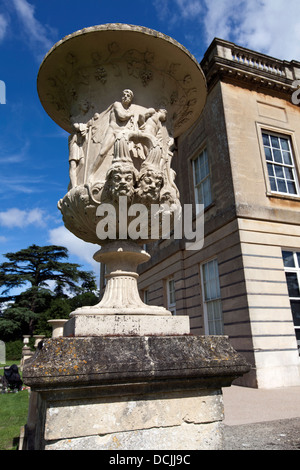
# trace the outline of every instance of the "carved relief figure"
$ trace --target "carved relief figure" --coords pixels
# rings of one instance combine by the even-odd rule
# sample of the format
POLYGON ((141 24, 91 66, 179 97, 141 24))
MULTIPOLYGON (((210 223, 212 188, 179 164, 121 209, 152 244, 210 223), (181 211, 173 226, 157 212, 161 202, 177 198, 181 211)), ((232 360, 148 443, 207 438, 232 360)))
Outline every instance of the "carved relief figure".
MULTIPOLYGON (((119 198, 126 196, 128 204, 142 204, 149 209, 147 213, 151 214, 151 204, 166 204, 170 207, 169 211, 172 215, 180 207, 178 190, 175 184, 175 172, 170 168, 174 149, 174 140, 167 129, 167 110, 161 109, 147 108, 137 104, 133 104, 133 92, 128 89, 124 89, 121 102, 116 101, 102 112, 98 112, 87 115, 93 106, 86 102, 80 102, 80 114, 72 119, 74 131, 69 140, 69 151, 71 188, 66 196, 59 203, 59 207, 62 212, 66 226, 80 237, 88 239, 94 243, 98 242, 96 232, 97 218, 96 214, 98 206, 104 203, 110 203, 119 209, 119 198)), ((147 223, 151 225, 151 217, 147 223)))
POLYGON ((111 168, 108 172, 106 176, 106 181, 105 185, 103 189, 102 198, 102 202, 110 202, 114 204, 118 204, 120 196, 126 196, 131 199, 134 193, 134 188, 136 181, 136 172, 134 166, 128 163, 114 163, 111 168))
POLYGON ((93 164, 92 169, 92 173, 97 171, 103 160, 112 147, 115 143, 117 139, 121 139, 123 130, 123 138, 125 138, 124 130, 128 130, 133 128, 134 124, 134 113, 131 108, 131 104, 133 99, 133 92, 129 89, 124 90, 121 102, 116 102, 112 105, 109 118, 109 125, 105 135, 102 141, 100 151, 93 164))
POLYGON ((85 158, 83 147, 86 138, 87 130, 87 124, 83 124, 84 117, 90 109, 90 105, 86 100, 82 100, 79 105, 80 114, 76 116, 72 116, 70 120, 72 124, 74 131, 69 137, 69 170, 70 182, 71 188, 76 187, 78 183, 78 178, 79 166, 83 167, 85 158))
POLYGON ((137 187, 135 197, 136 202, 143 204, 149 208, 152 204, 158 204, 160 200, 160 193, 164 183, 163 173, 157 168, 149 165, 142 166, 137 182, 137 187))

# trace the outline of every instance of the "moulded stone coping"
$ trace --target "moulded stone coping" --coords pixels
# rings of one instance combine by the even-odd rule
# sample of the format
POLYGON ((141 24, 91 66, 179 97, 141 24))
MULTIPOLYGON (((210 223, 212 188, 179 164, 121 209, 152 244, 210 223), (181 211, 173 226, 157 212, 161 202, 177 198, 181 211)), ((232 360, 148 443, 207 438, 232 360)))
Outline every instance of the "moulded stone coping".
POLYGON ((249 371, 250 367, 244 358, 234 350, 225 336, 201 336, 185 335, 183 336, 113 336, 78 338, 62 338, 45 340, 33 359, 27 360, 23 374, 24 382, 35 390, 41 390, 46 391, 55 388, 99 387, 103 388, 103 393, 113 394, 111 384, 131 385, 138 382, 143 389, 149 385, 153 387, 155 382, 159 385, 174 387, 174 383, 179 387, 186 386, 187 382, 210 387, 229 386, 233 380, 249 371))

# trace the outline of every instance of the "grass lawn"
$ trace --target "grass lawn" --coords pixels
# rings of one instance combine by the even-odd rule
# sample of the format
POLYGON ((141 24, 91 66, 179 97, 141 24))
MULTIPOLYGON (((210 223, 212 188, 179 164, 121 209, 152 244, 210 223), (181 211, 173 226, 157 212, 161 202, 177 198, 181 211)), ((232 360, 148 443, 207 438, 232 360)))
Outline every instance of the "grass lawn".
MULTIPOLYGON (((21 427, 25 425, 27 421, 27 417, 29 400, 29 394, 27 388, 17 393, 10 393, 0 394, 0 450, 16 450, 18 447, 18 443, 21 427)), ((11 361, 5 364, 6 367, 16 362, 11 361)), ((3 368, 0 368, 0 375, 3 375, 3 368)), ((1 364, 0 367, 3 367, 1 364)))

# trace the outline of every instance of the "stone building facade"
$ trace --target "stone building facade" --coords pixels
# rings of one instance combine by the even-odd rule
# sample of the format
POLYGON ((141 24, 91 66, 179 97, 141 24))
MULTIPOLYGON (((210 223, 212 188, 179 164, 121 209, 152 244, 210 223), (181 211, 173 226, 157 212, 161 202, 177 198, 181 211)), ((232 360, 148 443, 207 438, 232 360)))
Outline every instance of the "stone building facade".
POLYGON ((208 96, 204 111, 194 126, 177 141, 177 154, 173 159, 173 167, 177 174, 176 180, 182 205, 200 203, 205 205, 204 246, 200 251, 186 250, 184 240, 163 240, 150 247, 151 260, 141 266, 139 284, 141 294, 147 303, 166 306, 175 315, 189 315, 192 334, 228 335, 234 348, 243 355, 252 366, 251 371, 239 380, 238 384, 251 387, 270 388, 299 385, 300 299, 300 108, 292 97, 297 98, 296 82, 300 77, 300 62, 278 60, 216 38, 206 52, 201 64, 207 80, 208 96))

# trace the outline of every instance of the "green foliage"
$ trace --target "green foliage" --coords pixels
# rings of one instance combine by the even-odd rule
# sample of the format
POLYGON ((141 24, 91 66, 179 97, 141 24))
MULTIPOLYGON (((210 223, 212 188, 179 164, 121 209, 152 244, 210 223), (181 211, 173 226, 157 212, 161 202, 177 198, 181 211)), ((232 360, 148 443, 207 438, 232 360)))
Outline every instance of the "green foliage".
POLYGON ((33 312, 29 309, 24 307, 13 306, 6 309, 4 313, 0 319, 0 339, 6 342, 14 338, 22 338, 23 334, 28 334, 29 330, 29 326, 31 322, 37 318, 37 314, 33 312))
POLYGON ((48 309, 47 309, 42 313, 39 316, 35 329, 35 334, 42 334, 47 337, 51 337, 52 333, 52 327, 48 324, 48 320, 55 319, 60 319, 69 318, 69 314, 71 313, 71 309, 69 304, 68 299, 62 298, 54 298, 51 303, 48 309))
POLYGON ((35 245, 30 246, 15 253, 6 253, 4 256, 10 261, 0 264, 0 287, 4 287, 1 293, 2 297, 2 301, 11 299, 14 296, 6 296, 12 288, 20 287, 29 283, 33 287, 46 287, 49 280, 55 281, 55 287, 59 290, 63 286, 68 288, 70 292, 77 294, 84 290, 96 288, 95 278, 92 273, 80 270, 80 265, 59 260, 68 258, 68 250, 64 247, 52 245, 42 247, 35 245), (82 286, 78 285, 81 281, 82 286))
POLYGON ((74 310, 83 306, 89 306, 94 305, 99 302, 99 298, 92 292, 85 292, 83 293, 78 295, 73 297, 73 298, 68 299, 68 303, 69 303, 71 309, 70 312, 74 310))
POLYGON ((0 285, 3 289, 1 301, 14 300, 7 305, 2 304, 2 310, 0 314, 0 339, 6 342, 23 338, 23 335, 43 334, 51 337, 52 329, 47 322, 49 319, 68 318, 71 311, 80 306, 87 305, 93 305, 98 302, 98 297, 93 293, 96 289, 95 277, 93 273, 80 270, 78 264, 58 261, 62 258, 66 260, 68 256, 66 247, 52 246, 41 247, 33 245, 28 248, 15 253, 8 253, 4 256, 10 261, 0 264, 0 285), (32 284, 20 294, 13 296, 7 295, 11 288, 32 284), (48 288, 47 281, 55 281, 53 291, 48 288), (65 294, 66 289, 72 296, 71 298, 65 294))
POLYGON ((15 340, 17 341, 13 341, 6 343, 6 360, 9 361, 15 361, 19 362, 21 360, 22 356, 22 349, 24 345, 22 340, 15 340))
POLYGON ((0 394, 0 450, 17 450, 20 434, 21 426, 25 425, 27 421, 29 400, 29 394, 27 388, 25 390, 15 393, 0 394))

